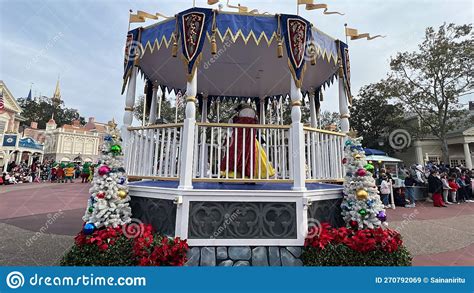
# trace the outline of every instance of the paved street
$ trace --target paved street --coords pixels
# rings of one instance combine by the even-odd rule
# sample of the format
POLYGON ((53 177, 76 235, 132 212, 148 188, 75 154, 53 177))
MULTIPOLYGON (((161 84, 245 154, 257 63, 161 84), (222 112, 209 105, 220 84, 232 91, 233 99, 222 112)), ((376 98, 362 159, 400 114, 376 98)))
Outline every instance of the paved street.
MULTIPOLYGON (((82 217, 88 196, 89 184, 73 183, 75 184, 22 184, 11 186, 0 186, 0 265, 56 265, 63 254, 72 244, 74 235, 81 229, 82 217)), ((414 256, 414 265, 444 265, 449 266, 474 265, 474 203, 450 206, 446 208, 435 208, 427 203, 419 203, 415 209, 398 208, 387 212, 391 227, 401 232, 404 237, 405 243, 414 256)))

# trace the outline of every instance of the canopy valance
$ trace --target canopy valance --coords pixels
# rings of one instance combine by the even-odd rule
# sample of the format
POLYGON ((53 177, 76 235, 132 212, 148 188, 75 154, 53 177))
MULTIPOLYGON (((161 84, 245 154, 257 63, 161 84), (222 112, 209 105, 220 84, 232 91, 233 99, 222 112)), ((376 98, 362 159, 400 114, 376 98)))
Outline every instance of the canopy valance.
POLYGON ((132 67, 136 65, 143 77, 151 82, 162 86, 169 90, 184 91, 187 81, 197 70, 198 74, 198 92, 213 97, 245 97, 256 99, 262 97, 277 97, 286 96, 290 90, 291 75, 303 92, 312 91, 330 85, 338 75, 340 65, 337 60, 342 59, 343 75, 349 85, 349 71, 347 45, 324 34, 303 18, 295 15, 239 14, 203 8, 191 8, 178 14, 174 17, 147 27, 134 29, 128 32, 124 70, 124 88, 126 84, 132 67), (172 56, 177 52, 177 58, 172 56))

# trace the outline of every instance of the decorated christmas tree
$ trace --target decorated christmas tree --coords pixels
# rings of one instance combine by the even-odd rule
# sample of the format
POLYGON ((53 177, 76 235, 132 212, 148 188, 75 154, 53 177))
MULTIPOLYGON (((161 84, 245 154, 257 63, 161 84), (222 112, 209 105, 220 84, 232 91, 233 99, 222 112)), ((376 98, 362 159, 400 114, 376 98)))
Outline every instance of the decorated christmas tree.
POLYGON ((84 234, 91 234, 96 229, 104 227, 115 227, 131 222, 131 209, 128 203, 130 199, 128 195, 128 183, 123 166, 123 156, 121 144, 121 138, 115 122, 111 121, 109 124, 109 129, 107 134, 104 138, 104 143, 101 150, 102 154, 95 172, 90 193, 91 195, 88 201, 88 206, 83 217, 85 224, 83 230, 84 234))
POLYGON ((372 229, 386 225, 386 216, 383 204, 380 199, 379 193, 372 173, 374 169, 373 165, 367 163, 364 150, 361 144, 362 137, 354 139, 349 137, 345 142, 344 151, 345 156, 342 163, 345 165, 346 174, 344 182, 344 198, 341 206, 342 210, 342 214, 347 226, 356 229, 363 229, 367 228, 372 229))

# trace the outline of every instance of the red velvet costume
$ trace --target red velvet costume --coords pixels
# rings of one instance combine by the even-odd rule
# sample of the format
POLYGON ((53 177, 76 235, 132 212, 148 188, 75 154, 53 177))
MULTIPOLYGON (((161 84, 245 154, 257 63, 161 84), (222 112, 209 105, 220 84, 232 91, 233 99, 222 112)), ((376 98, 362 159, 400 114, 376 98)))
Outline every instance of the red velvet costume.
MULTIPOLYGON (((237 178, 242 177, 242 174, 247 177, 251 178, 251 161, 253 162, 253 166, 254 172, 256 167, 255 160, 257 152, 255 145, 257 132, 256 129, 253 129, 253 135, 251 135, 251 128, 237 128, 231 135, 231 142, 229 148, 229 156, 228 160, 229 166, 228 171, 234 170, 235 156, 235 147, 236 142, 235 137, 235 131, 237 131, 237 158, 236 162, 237 166, 236 170, 238 174, 237 178), (244 129, 245 129, 245 154, 244 150, 243 139, 244 129), (243 162, 245 159, 245 172, 242 172, 243 162), (251 152, 251 148, 254 150, 251 152)), ((233 117, 233 123, 238 124, 258 124, 257 118, 243 117, 233 117)), ((221 172, 226 172, 227 168, 227 158, 225 154, 221 162, 221 172)))

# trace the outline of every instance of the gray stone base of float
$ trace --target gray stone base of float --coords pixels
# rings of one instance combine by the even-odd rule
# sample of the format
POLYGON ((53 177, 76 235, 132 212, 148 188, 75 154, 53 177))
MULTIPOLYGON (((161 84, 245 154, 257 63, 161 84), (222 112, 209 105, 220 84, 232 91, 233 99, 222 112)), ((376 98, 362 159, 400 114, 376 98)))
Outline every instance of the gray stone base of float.
POLYGON ((302 247, 296 247, 256 246, 258 247, 242 246, 237 247, 235 246, 230 247, 220 246, 216 247, 190 247, 187 254, 188 260, 186 264, 188 266, 302 266, 301 256, 302 252, 302 247))

